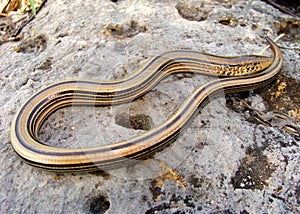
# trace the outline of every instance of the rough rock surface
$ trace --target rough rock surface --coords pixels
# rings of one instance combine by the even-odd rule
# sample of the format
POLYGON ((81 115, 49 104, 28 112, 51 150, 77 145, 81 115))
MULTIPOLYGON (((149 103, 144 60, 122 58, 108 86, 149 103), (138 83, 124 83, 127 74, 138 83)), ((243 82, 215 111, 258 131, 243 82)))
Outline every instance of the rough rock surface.
MULTIPOLYGON (((35 19, 23 29, 24 41, 3 43, 0 47, 0 82, 1 86, 0 109, 0 163, 0 213, 225 213, 299 213, 300 200, 299 143, 291 134, 282 130, 257 123, 252 123, 245 119, 247 112, 241 113, 227 107, 225 96, 213 100, 198 114, 174 143, 155 155, 153 159, 139 162, 135 166, 122 168, 100 173, 74 174, 58 174, 42 171, 23 163, 14 152, 11 146, 9 133, 11 121, 18 108, 28 97, 39 89, 50 83, 68 78, 85 78, 99 80, 112 80, 121 78, 133 72, 149 58, 167 50, 184 49, 196 50, 226 56, 259 53, 266 44, 263 36, 268 35, 274 38, 280 33, 279 24, 290 17, 262 1, 252 0, 185 1, 169 0, 70 1, 64 0, 48 0, 35 19)), ((134 130, 127 127, 126 123, 120 123, 118 119, 134 113, 140 115, 132 121, 145 120, 151 128, 162 123, 176 108, 192 90, 210 78, 197 75, 184 77, 180 76, 172 76, 167 78, 141 99, 131 103, 109 108, 70 108, 59 110, 46 121, 41 130, 41 139, 51 146, 74 147, 116 142, 145 132, 139 129, 134 130)), ((284 56, 284 66, 281 73, 292 78, 296 81, 300 81, 299 60, 299 40, 288 37, 277 42, 282 48, 284 56)), ((267 105, 258 94, 249 94, 247 101, 254 104, 262 112, 267 105)))

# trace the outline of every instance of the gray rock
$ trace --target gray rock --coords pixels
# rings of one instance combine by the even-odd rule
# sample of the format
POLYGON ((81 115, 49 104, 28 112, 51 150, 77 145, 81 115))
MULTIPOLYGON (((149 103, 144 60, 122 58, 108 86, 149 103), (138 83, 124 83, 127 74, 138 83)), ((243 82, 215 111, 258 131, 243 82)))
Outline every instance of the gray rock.
MULTIPOLYGON (((85 78, 99 80, 112 80, 120 78, 133 72, 149 58, 167 50, 184 49, 197 50, 223 56, 259 53, 266 44, 263 35, 269 35, 274 39, 277 35, 275 23, 289 17, 263 2, 254 0, 204 1, 135 1, 131 0, 109 1, 48 1, 34 20, 23 29, 24 39, 19 42, 9 42, 0 45, 1 116, 0 121, 0 179, 0 213, 209 213, 299 213, 299 142, 290 134, 281 130, 247 121, 242 113, 238 113, 227 107, 225 95, 213 100, 198 114, 174 143, 147 161, 139 161, 136 165, 101 173, 73 174, 58 174, 42 171, 23 163, 14 152, 10 144, 9 130, 12 119, 18 108, 31 94, 50 83, 68 78, 85 78), (24 44, 25 38, 33 38, 32 42, 24 44)), ((168 117, 192 90, 211 78, 195 75, 185 78, 171 76, 164 80, 141 100, 110 108, 69 108, 57 111, 46 121, 41 130, 41 138, 49 145, 71 147, 96 145, 116 142, 143 133, 143 130, 135 130, 120 126, 114 123, 116 115, 136 111, 152 118, 153 126, 159 125, 168 117)), ((299 80, 299 67, 292 63, 291 59, 299 59, 299 43, 288 40, 282 40, 278 42, 283 49, 284 57, 284 66, 281 72, 299 80)), ((264 110, 265 106, 259 98, 254 95, 255 105, 264 110)))

